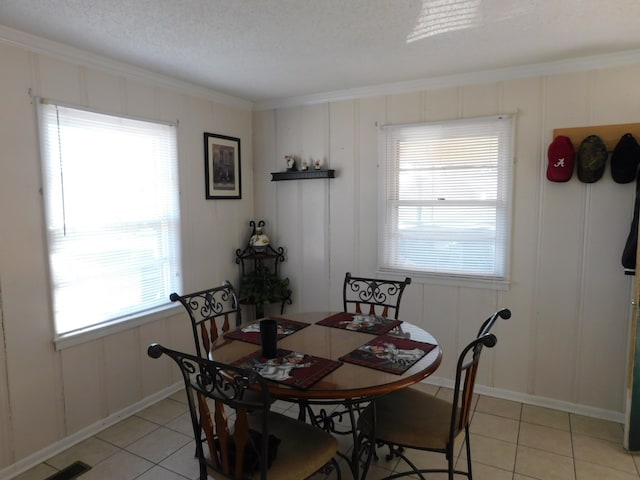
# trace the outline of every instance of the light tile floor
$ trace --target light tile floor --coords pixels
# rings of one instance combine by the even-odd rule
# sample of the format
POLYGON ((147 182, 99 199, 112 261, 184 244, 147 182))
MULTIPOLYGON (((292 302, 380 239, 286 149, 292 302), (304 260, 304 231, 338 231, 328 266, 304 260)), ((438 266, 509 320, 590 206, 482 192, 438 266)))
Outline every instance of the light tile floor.
MULTIPOLYGON (((622 447, 623 428, 620 424, 486 396, 476 396, 471 427, 471 442, 475 480, 640 480, 640 457, 629 454, 622 447)), ((15 480, 42 480, 75 461, 82 461, 92 466, 91 470, 80 476, 81 480, 181 480, 198 478, 198 470, 194 455, 193 435, 184 394, 180 392, 107 429, 15 478, 15 480)), ((398 459, 389 462, 384 459, 386 451, 380 450, 380 458, 372 467, 367 478, 375 480, 390 474, 398 465, 398 459)), ((408 455, 421 466, 445 465, 443 455, 413 451, 408 455)), ((273 408, 295 416, 298 407, 277 401, 273 408)), ((424 385, 424 389, 440 396, 451 396, 451 390, 424 385)), ((353 477, 342 461, 342 479, 349 480, 353 477)), ((466 462, 466 454, 461 441, 458 449, 460 462, 466 462)), ((340 443, 343 449, 349 449, 349 439, 340 436, 340 443)), ((326 475, 316 474, 312 480, 324 480, 326 475)), ((428 478, 445 479, 446 475, 432 475, 428 478)), ((334 471, 328 478, 334 480, 336 476, 334 471)))

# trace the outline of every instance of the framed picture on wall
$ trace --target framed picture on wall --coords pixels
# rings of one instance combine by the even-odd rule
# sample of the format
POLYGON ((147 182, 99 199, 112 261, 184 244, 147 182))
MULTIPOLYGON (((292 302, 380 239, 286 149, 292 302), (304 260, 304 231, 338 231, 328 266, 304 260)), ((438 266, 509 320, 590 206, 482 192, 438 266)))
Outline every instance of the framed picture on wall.
POLYGON ((204 137, 205 159, 205 177, 206 199, 241 199, 241 162, 240 139, 233 137, 204 132, 204 137))

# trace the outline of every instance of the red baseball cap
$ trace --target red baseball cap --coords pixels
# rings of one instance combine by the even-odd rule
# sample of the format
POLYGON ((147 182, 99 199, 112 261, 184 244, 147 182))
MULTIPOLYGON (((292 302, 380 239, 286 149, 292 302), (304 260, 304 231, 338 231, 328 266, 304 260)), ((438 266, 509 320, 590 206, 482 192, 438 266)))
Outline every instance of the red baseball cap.
POLYGON ((554 182, 567 182, 571 178, 574 169, 575 153, 573 145, 570 139, 565 136, 557 136, 548 147, 548 154, 547 179, 554 182))

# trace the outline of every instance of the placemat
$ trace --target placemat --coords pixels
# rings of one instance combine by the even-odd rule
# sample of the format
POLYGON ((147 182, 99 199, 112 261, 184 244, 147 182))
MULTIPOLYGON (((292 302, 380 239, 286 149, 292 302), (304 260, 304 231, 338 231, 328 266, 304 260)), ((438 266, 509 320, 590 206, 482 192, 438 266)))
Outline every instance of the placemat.
POLYGON ((331 327, 379 335, 386 333, 402 323, 402 321, 375 315, 357 314, 345 312, 340 312, 317 322, 317 324, 331 327))
MULTIPOLYGON (((261 344, 259 326, 259 322, 256 322, 226 333, 223 337, 227 338, 234 339, 256 344, 261 344)), ((278 317, 271 317, 278 322, 278 333, 277 340, 281 339, 298 331, 310 325, 304 322, 300 322, 278 317)))
POLYGON ((255 369, 263 378, 301 389, 307 389, 337 368, 341 366, 342 362, 309 355, 284 349, 278 349, 276 359, 265 359, 259 350, 232 363, 240 367, 255 369))
POLYGON ((383 335, 373 339, 350 353, 340 358, 340 360, 400 375, 421 359, 437 345, 408 339, 400 338, 389 335, 383 335))

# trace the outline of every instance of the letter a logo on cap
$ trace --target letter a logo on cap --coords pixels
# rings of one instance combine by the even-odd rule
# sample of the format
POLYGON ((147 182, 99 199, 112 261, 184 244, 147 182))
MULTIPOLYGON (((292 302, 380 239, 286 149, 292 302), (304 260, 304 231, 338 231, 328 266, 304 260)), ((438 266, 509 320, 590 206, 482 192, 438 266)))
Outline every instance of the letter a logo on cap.
POLYGON ((548 147, 548 163, 546 175, 548 180, 555 182, 567 182, 573 174, 575 158, 575 152, 571 140, 565 136, 557 136, 548 147))

